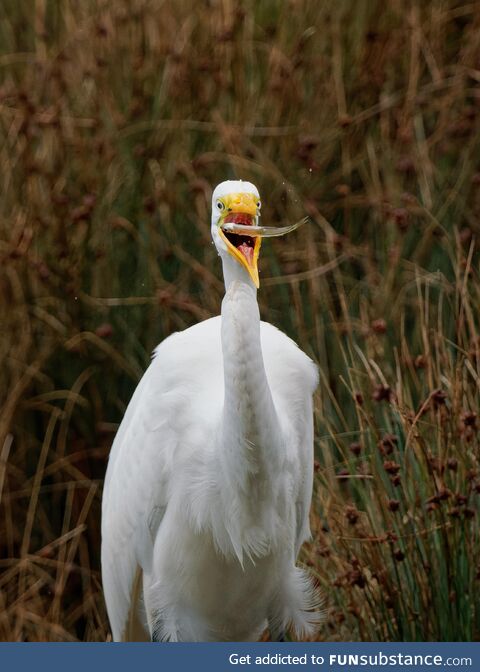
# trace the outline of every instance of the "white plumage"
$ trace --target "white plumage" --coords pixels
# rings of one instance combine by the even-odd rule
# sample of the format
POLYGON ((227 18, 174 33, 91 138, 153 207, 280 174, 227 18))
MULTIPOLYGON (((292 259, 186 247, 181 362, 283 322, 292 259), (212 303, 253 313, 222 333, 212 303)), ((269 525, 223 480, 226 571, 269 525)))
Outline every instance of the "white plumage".
POLYGON ((295 566, 298 550, 310 534, 308 518, 312 492, 313 448, 312 396, 318 381, 316 366, 289 338, 268 323, 260 322, 255 287, 256 260, 252 254, 255 238, 225 236, 220 229, 225 220, 246 222, 250 204, 237 194, 259 197, 255 186, 245 182, 225 182, 215 189, 212 204, 212 235, 223 262, 226 290, 221 315, 170 336, 157 347, 154 358, 132 397, 112 447, 104 488, 102 519, 102 574, 108 612, 114 640, 206 641, 255 640, 269 624, 273 637, 279 637, 291 625, 299 636, 311 634, 318 620, 311 581, 303 570, 295 566), (224 212, 215 208, 221 198, 224 212))

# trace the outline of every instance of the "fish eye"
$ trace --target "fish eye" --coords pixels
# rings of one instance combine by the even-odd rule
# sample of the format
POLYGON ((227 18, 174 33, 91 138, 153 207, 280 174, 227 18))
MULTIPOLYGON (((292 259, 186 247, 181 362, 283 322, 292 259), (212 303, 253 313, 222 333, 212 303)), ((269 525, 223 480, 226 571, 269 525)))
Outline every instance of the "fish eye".
POLYGON ((216 202, 216 206, 219 211, 220 211, 224 210, 225 206, 223 202, 219 200, 216 202))
POLYGON ((260 211, 261 207, 261 200, 259 200, 261 199, 257 200, 256 205, 257 209, 259 209, 260 211))

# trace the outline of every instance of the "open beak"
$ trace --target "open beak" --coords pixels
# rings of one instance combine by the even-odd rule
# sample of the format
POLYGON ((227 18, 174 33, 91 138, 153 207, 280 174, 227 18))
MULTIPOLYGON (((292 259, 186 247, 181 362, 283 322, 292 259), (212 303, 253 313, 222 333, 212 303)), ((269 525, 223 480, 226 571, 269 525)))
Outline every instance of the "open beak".
POLYGON ((219 233, 226 244, 228 252, 245 268, 257 288, 259 287, 258 259, 261 245, 261 236, 249 236, 250 229, 256 226, 258 219, 258 199, 254 194, 240 193, 230 195, 224 199, 226 208, 225 214, 221 218, 219 229, 219 233), (241 226, 243 232, 237 233, 229 228, 233 226, 241 226))
POLYGON ((273 237, 282 236, 295 230, 309 219, 304 218, 293 224, 280 227, 266 227, 258 226, 258 219, 259 215, 257 202, 257 198, 252 194, 232 194, 225 198, 226 212, 220 219, 219 234, 226 243, 228 252, 244 266, 257 288, 259 287, 258 260, 262 237, 273 237))

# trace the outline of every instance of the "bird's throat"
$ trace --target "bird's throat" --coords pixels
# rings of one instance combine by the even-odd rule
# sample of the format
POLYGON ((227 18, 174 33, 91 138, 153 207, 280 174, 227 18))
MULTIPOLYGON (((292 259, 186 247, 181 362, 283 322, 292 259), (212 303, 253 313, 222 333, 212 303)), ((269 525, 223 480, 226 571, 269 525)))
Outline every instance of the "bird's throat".
POLYGON ((225 436, 228 446, 263 445, 269 442, 272 437, 272 423, 277 425, 275 411, 264 365, 260 334, 260 319, 255 288, 247 283, 234 280, 229 284, 222 306, 222 342, 225 392, 224 401, 224 427, 229 436, 225 436))
POLYGON ((238 283, 249 287, 253 291, 256 304, 256 296, 257 288, 250 275, 244 265, 241 264, 228 253, 223 253, 221 256, 222 260, 224 281, 225 287, 227 293, 233 283, 238 283))

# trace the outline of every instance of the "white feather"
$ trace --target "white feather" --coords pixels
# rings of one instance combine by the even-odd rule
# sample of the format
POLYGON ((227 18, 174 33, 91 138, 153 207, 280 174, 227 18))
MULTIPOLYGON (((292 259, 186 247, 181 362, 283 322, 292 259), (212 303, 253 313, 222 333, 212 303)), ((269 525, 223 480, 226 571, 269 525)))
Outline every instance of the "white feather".
POLYGON ((256 640, 268 622, 274 634, 291 625, 300 633, 310 634, 318 619, 309 578, 294 564, 301 545, 310 535, 308 513, 312 494, 313 444, 312 395, 319 381, 316 366, 289 338, 268 323, 259 321, 255 292, 250 283, 233 279, 227 289, 221 315, 166 338, 157 348, 151 364, 134 393, 112 447, 105 483, 102 516, 102 571, 105 596, 114 639, 153 638, 165 641, 256 640))

